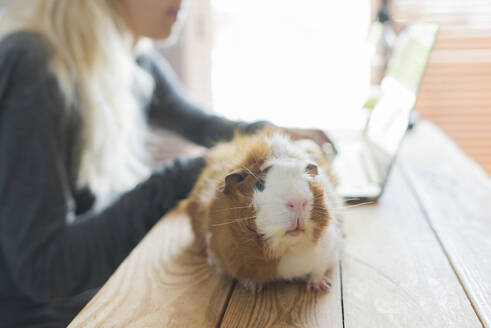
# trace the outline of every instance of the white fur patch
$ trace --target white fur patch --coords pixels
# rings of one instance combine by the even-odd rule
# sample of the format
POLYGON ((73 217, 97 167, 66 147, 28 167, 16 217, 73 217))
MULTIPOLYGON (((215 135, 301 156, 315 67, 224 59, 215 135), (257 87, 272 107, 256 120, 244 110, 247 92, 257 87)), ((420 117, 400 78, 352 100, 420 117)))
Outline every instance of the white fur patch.
POLYGON ((216 269, 220 270, 221 267, 220 266, 218 257, 215 254, 211 249, 209 245, 210 245, 210 241, 212 237, 212 233, 211 232, 207 232, 205 236, 206 247, 207 251, 207 261, 210 266, 212 266, 216 267, 216 269))
POLYGON ((271 148, 271 156, 264 164, 261 169, 269 168, 265 178, 263 191, 255 190, 253 196, 253 203, 257 213, 256 218, 256 225, 260 233, 264 234, 272 250, 281 256, 278 271, 279 278, 290 279, 304 277, 308 275, 321 276, 337 262, 342 242, 342 237, 337 217, 332 211, 329 225, 325 229, 316 245, 311 239, 312 233, 315 224, 309 219, 313 204, 313 195, 308 182, 313 181, 321 185, 325 194, 325 205, 329 209, 335 209, 340 207, 341 201, 335 192, 335 188, 323 170, 319 170, 318 175, 312 178, 305 170, 308 165, 315 162, 307 150, 310 145, 299 142, 292 142, 288 137, 276 134, 272 136, 268 141, 271 148), (286 205, 289 200, 306 199, 307 203, 304 214, 306 232, 298 236, 291 236, 286 234, 291 225, 292 215, 286 205))
POLYGON ((305 151, 294 143, 286 136, 280 134, 276 134, 267 140, 271 148, 270 158, 266 160, 261 169, 269 167, 264 183, 265 187, 263 191, 255 190, 252 201, 257 213, 256 218, 256 225, 260 233, 264 234, 269 243, 270 247, 275 250, 286 248, 290 245, 298 243, 302 236, 293 238, 285 235, 292 223, 292 213, 288 210, 287 203, 291 201, 305 200, 307 204, 303 212, 307 229, 312 229, 310 219, 310 215, 313 203, 313 195, 308 182, 316 180, 305 171, 306 167, 313 162, 311 156, 305 151))
POLYGON ((303 215, 307 220, 310 216, 313 202, 313 196, 308 184, 308 181, 313 179, 309 175, 305 173, 305 168, 308 163, 301 160, 291 160, 279 159, 271 162, 271 167, 266 176, 264 183, 265 187, 263 191, 256 190, 253 195, 253 203, 257 213, 256 218, 256 224, 260 232, 264 234, 273 243, 272 247, 277 247, 276 234, 283 236, 290 226, 292 221, 291 214, 286 206, 287 202, 302 199, 308 201, 303 215))
POLYGON ((265 162, 261 168, 262 171, 267 167, 271 165, 271 162, 281 158, 290 158, 297 159, 312 160, 309 154, 302 150, 302 148, 295 145, 288 136, 281 134, 275 134, 266 140, 270 147, 271 151, 269 160, 265 162))
POLYGON ((310 275, 321 278, 327 271, 332 269, 338 262, 340 254, 342 242, 342 234, 339 228, 338 224, 330 224, 324 231, 317 244, 313 244, 309 247, 294 248, 286 252, 282 257, 278 266, 278 277, 282 279, 306 278, 310 275))

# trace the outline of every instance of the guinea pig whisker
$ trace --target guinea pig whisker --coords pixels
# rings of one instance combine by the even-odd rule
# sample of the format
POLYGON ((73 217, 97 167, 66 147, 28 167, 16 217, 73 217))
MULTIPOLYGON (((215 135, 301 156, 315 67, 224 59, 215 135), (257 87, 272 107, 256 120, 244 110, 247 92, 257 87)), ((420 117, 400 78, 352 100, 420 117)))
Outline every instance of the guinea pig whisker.
POLYGON ((372 204, 376 203, 373 201, 368 201, 370 202, 365 202, 357 204, 344 206, 340 207, 333 207, 329 209, 332 209, 336 210, 341 209, 346 209, 353 208, 366 205, 372 204))
POLYGON ((257 217, 255 216, 251 216, 249 217, 244 217, 233 219, 235 218, 230 218, 228 219, 234 221, 232 222, 237 222, 249 220, 257 217))
POLYGON ((315 209, 315 212, 321 214, 331 214, 332 211, 330 211, 319 209, 315 209))
POLYGON ((247 170, 257 181, 261 181, 250 169, 245 166, 243 166, 243 169, 247 170))
POLYGON ((217 210, 214 212, 219 212, 235 209, 239 209, 250 208, 254 205, 250 204, 252 205, 239 207, 234 207, 228 208, 217 210))
POLYGON ((230 224, 237 223, 253 219, 256 217, 254 216, 252 217, 247 217, 243 218, 235 219, 229 222, 220 223, 216 224, 210 225, 211 227, 222 226, 230 224))

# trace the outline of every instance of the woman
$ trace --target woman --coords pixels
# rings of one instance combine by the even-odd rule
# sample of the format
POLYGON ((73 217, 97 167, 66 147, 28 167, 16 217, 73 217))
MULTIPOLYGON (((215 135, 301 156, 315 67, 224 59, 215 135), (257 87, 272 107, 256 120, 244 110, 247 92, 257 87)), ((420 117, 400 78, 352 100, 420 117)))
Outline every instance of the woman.
MULTIPOLYGON (((231 137, 235 129, 249 133, 264 124, 259 122, 251 124, 230 121, 207 113, 185 100, 164 60, 151 47, 141 48, 140 38, 165 39, 172 35, 180 16, 181 0, 16 0, 0 19, 0 143, 0 324, 8 327, 35 326, 65 326, 86 303, 157 220, 189 192, 205 161, 203 157, 177 160, 151 172, 144 150, 144 144, 147 121, 173 131, 196 143, 206 146, 231 137)), ((297 134, 316 135, 320 143, 328 139, 317 131, 295 130, 297 134)))

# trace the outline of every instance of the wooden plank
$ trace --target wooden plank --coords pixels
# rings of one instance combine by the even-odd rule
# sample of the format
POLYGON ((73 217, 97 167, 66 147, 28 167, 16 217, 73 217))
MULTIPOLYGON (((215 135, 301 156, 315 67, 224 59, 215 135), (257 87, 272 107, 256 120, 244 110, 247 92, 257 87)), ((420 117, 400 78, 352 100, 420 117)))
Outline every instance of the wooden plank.
POLYGON ((415 110, 419 112, 423 115, 431 115, 438 116, 442 117, 446 115, 451 116, 458 117, 471 120, 476 117, 484 116, 489 115, 488 111, 491 112, 491 101, 485 101, 489 103, 485 103, 483 102, 471 104, 462 102, 458 103, 454 103, 450 101, 441 101, 437 102, 435 97, 435 100, 423 101, 418 101, 416 104, 415 110), (437 111, 433 108, 438 108, 438 106, 442 106, 439 108, 445 108, 444 112, 437 111))
POLYGON ((491 57, 488 62, 484 63, 480 62, 479 63, 465 62, 447 62, 449 63, 432 62, 430 58, 430 62, 426 71, 428 75, 432 75, 436 72, 442 73, 445 75, 461 74, 482 75, 486 77, 486 74, 489 74, 491 70, 491 57))
MULTIPOLYGON (((437 240, 431 230, 418 203, 401 174, 400 169, 396 166, 391 175, 386 191, 377 205, 371 205, 349 210, 345 217, 346 245, 342 266, 344 321, 346 328, 372 327, 475 327, 481 326, 473 309, 437 240)), ((420 143, 428 142, 419 138, 420 143)))
POLYGON ((455 91, 455 93, 449 92, 445 90, 440 92, 434 91, 439 93, 436 95, 429 95, 423 94, 422 100, 434 100, 438 105, 438 102, 442 104, 448 103, 452 103, 456 101, 460 101, 463 105, 467 104, 467 106, 484 105, 489 106, 488 99, 488 95, 481 92, 472 93, 466 92, 455 91), (468 96, 470 100, 470 104, 466 101, 461 98, 463 96, 468 96), (479 97, 476 102, 473 97, 479 97), (442 95, 445 95, 446 98, 442 99, 442 95), (448 99, 447 97, 448 94, 448 99))
POLYGON ((491 38, 489 35, 478 37, 467 36, 458 38, 450 36, 446 36, 440 32, 439 37, 435 46, 439 49, 487 49, 491 48, 491 38))
POLYGON ((452 131, 454 131, 457 135, 461 134, 466 137, 472 137, 473 135, 477 135, 481 136, 483 135, 487 136, 491 136, 491 115, 489 118, 481 119, 476 117, 474 122, 471 122, 463 120, 460 125, 457 118, 453 119, 449 119, 441 118, 439 122, 443 126, 447 126, 452 127, 452 131))
POLYGON ((68 327, 216 327, 222 316, 224 307, 232 287, 232 281, 213 272, 203 258, 197 255, 187 246, 192 239, 192 233, 186 216, 174 213, 161 220, 149 233, 122 264, 105 285, 73 321, 68 327))
MULTIPOLYGON (((446 84, 439 84, 440 79, 428 79, 428 82, 432 82, 433 84, 429 83, 427 88, 422 90, 426 91, 445 93, 450 93, 457 92, 466 94, 474 96, 479 96, 485 99, 489 99, 489 94, 487 93, 489 90, 489 86, 491 83, 491 76, 488 78, 483 78, 485 77, 480 75, 472 76, 468 76, 470 75, 463 73, 465 74, 459 74, 463 77, 465 76, 467 78, 459 78, 453 75, 457 79, 453 81, 446 81, 446 84)), ((434 73, 441 76, 441 72, 436 72, 434 73)))
POLYGON ((456 146, 453 142, 434 126, 422 121, 415 129, 416 133, 409 134, 405 141, 400 157, 409 182, 417 193, 419 200, 424 207, 430 223, 436 233, 477 312, 482 322, 486 326, 491 327, 491 179, 456 146))
MULTIPOLYGON (((452 127, 452 136, 455 136, 456 139, 466 140, 470 139, 471 140, 478 138, 487 138, 491 137, 491 133, 487 131, 479 130, 472 130, 468 132, 462 131, 457 130, 452 127)), ((450 127, 446 129, 450 130, 450 127)))
POLYGON ((332 273, 333 285, 328 293, 322 293, 308 292, 304 282, 293 283, 289 282, 280 282, 267 285, 261 292, 256 295, 244 291, 236 284, 225 314, 221 327, 328 327, 343 327, 341 303, 341 294, 339 268, 335 268, 332 273))
MULTIPOLYGON (((491 123, 491 115, 483 110, 479 113, 476 110, 476 113, 470 113, 461 106, 460 113, 456 107, 451 108, 454 109, 454 113, 451 110, 449 114, 447 111, 440 113, 442 112, 427 113, 424 115, 431 117, 437 118, 446 123, 450 123, 461 122, 466 125, 475 123, 484 126, 491 123), (461 114, 465 110, 465 114, 469 114, 467 116, 460 115, 463 117, 459 117, 456 115, 448 115, 450 114, 461 114)), ((491 108, 491 101, 490 106, 491 108)))
POLYGON ((431 59, 432 63, 444 64, 447 63, 479 63, 484 64, 489 63, 489 59, 491 54, 491 49, 464 49, 456 50, 458 49, 445 50, 439 49, 432 54, 431 59))

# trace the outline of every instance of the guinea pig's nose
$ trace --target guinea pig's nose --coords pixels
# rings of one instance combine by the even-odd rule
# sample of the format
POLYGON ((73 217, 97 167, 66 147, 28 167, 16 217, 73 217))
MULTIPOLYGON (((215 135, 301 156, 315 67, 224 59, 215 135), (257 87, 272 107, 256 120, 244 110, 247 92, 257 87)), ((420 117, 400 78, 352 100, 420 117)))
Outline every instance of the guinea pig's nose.
POLYGON ((307 205, 307 200, 305 199, 296 199, 294 200, 290 200, 286 202, 286 207, 291 211, 304 211, 307 205))
POLYGON ((305 226, 305 210, 307 206, 307 200, 303 198, 295 198, 297 199, 290 200, 286 202, 286 207, 287 207, 291 217, 290 218, 291 222, 290 223, 289 231, 294 230, 304 230, 305 226))

